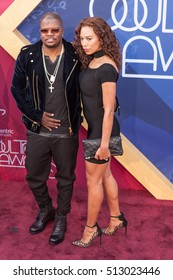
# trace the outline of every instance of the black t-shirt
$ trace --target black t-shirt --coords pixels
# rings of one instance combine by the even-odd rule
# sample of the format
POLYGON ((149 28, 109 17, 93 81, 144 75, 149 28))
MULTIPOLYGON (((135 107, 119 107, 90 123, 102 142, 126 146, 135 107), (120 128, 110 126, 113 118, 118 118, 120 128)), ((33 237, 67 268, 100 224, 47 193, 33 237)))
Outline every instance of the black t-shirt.
MULTIPOLYGON (((50 85, 45 74, 45 111, 54 114, 53 118, 60 119, 61 121, 61 126, 56 129, 52 129, 52 131, 50 131, 44 127, 42 126, 40 134, 41 136, 41 132, 52 134, 68 134, 69 129, 68 131, 69 126, 67 114, 67 109, 65 97, 65 92, 63 76, 64 59, 64 55, 63 53, 61 60, 58 71, 55 81, 52 86, 54 88, 51 93, 49 86, 50 88, 50 85)), ((59 57, 58 55, 57 58, 55 62, 51 61, 48 56, 45 56, 45 61, 48 72, 52 75, 57 64, 59 57)))

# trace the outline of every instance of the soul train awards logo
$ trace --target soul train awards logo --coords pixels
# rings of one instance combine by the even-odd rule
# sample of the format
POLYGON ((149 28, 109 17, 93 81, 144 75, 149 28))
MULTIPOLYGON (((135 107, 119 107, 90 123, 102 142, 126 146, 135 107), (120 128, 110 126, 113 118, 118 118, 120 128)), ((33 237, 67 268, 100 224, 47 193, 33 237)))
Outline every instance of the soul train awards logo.
POLYGON ((3 141, 5 140, 0 140, 0 166, 5 167, 14 167, 23 168, 25 164, 25 156, 26 144, 26 140, 17 140, 13 139, 15 140, 11 140, 3 141))
MULTIPOLYGON (((108 22, 119 37, 125 39, 122 46, 123 47, 122 54, 122 76, 132 78, 144 78, 167 79, 173 79, 173 53, 171 43, 173 39, 173 33, 172 14, 173 4, 172 0, 117 0, 113 1, 111 6, 107 5, 104 0, 105 10, 110 8, 110 18, 108 22)), ((89 12, 91 16, 97 15, 97 7, 101 6, 100 0, 91 0, 89 4, 89 12)))
MULTIPOLYGON (((6 140, 0 140, 0 167, 22 168, 25 168, 26 150, 26 140, 19 140, 13 139, 15 140, 10 140, 4 141, 6 140)), ((50 175, 49 177, 50 179, 54 179, 55 178, 54 173, 55 175, 56 167, 55 165, 52 161, 51 166, 50 175)))

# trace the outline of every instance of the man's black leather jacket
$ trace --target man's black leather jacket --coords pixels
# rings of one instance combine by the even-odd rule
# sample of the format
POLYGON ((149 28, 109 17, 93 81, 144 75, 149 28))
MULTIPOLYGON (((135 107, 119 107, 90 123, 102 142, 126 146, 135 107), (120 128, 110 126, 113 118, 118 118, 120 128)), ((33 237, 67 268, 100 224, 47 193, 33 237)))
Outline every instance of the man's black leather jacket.
MULTIPOLYGON (((12 81, 11 91, 16 101, 18 107, 22 113, 22 120, 27 128, 28 129, 36 133, 39 133, 41 126, 41 121, 44 110, 45 104, 45 89, 44 82, 45 76, 43 63, 42 58, 42 41, 37 42, 37 43, 23 47, 20 52, 17 58, 12 81)), ((65 98, 67 103, 68 113, 69 127, 69 131, 73 133, 77 132, 80 126, 82 120, 81 115, 81 110, 80 93, 78 83, 78 75, 80 67, 80 63, 79 62, 72 44, 63 39, 63 43, 65 51, 64 58, 64 71, 63 73, 65 89, 65 98)))

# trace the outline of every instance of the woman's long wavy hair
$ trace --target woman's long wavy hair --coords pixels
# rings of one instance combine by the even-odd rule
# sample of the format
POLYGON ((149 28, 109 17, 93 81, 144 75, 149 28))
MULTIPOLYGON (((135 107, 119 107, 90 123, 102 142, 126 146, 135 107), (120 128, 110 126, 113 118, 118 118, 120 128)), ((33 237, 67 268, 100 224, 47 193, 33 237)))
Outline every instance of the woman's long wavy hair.
POLYGON ((74 41, 73 43, 80 60, 82 64, 82 68, 85 69, 89 64, 93 57, 92 55, 86 55, 81 45, 80 35, 82 27, 87 26, 91 27, 100 40, 101 44, 101 48, 102 48, 104 53, 112 59, 114 60, 119 70, 120 70, 121 66, 121 49, 119 41, 116 37, 110 26, 101 18, 97 17, 90 17, 88 18, 84 18, 79 24, 76 28, 74 41))

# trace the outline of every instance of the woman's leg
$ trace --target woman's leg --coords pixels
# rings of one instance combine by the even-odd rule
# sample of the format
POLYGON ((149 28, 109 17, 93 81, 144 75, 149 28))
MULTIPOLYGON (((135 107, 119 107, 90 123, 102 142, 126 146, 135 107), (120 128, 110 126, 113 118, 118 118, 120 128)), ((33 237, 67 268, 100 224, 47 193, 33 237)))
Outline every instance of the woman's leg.
POLYGON ((104 174, 106 170, 106 167, 108 163, 102 164, 96 164, 86 161, 86 175, 88 191, 88 203, 87 224, 89 227, 86 226, 81 240, 86 243, 87 242, 92 238, 93 234, 97 231, 97 227, 89 228, 96 224, 99 212, 102 204, 103 198, 103 180, 104 174))
MULTIPOLYGON (((120 214, 119 202, 118 195, 118 186, 116 181, 112 174, 110 167, 110 162, 109 162, 106 169, 103 180, 103 183, 107 198, 107 200, 110 212, 110 216, 119 216, 120 214)), ((122 222, 118 219, 114 218, 110 218, 109 229, 110 231, 115 230, 113 229, 121 223, 122 222)))

